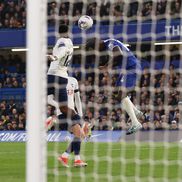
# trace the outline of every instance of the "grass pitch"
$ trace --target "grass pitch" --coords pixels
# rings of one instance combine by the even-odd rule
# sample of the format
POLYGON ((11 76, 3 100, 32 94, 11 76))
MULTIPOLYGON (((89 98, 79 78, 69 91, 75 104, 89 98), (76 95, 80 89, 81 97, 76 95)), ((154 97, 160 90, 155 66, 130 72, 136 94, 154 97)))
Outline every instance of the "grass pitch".
MULTIPOLYGON (((169 143, 169 145, 158 143, 154 143, 150 146, 149 143, 138 143, 137 145, 133 143, 83 143, 81 155, 82 157, 89 165, 85 168, 76 168, 72 167, 73 163, 73 156, 70 160, 70 168, 63 168, 57 161, 57 156, 54 151, 55 149, 62 153, 66 147, 67 143, 48 143, 48 181, 51 182, 55 181, 64 182, 68 181, 77 182, 85 181, 88 182, 112 182, 134 182, 137 180, 143 182, 147 182, 152 179, 154 182, 158 181, 158 182, 166 180, 173 182, 182 181, 182 156, 181 147, 175 143, 169 143)), ((25 143, 0 143, 0 182, 25 182, 25 143)))

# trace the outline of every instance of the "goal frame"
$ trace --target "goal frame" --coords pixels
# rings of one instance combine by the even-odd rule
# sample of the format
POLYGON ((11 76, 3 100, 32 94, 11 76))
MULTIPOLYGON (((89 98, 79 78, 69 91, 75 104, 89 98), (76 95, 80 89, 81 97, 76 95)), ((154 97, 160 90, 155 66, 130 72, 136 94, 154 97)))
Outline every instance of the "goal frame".
POLYGON ((36 0, 27 0, 27 49, 28 47, 27 56, 27 63, 26 67, 27 83, 26 102, 27 104, 26 108, 27 112, 27 133, 26 156, 26 182, 46 182, 46 168, 47 164, 46 159, 46 133, 44 125, 46 109, 46 66, 47 38, 47 1, 43 0, 38 1, 36 0))

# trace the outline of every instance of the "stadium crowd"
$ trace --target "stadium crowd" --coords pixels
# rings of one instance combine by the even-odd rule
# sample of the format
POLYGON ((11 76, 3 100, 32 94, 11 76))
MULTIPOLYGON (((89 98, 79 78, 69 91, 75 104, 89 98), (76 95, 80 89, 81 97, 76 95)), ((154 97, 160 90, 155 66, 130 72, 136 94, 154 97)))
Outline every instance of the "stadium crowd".
MULTIPOLYGON (((136 20, 136 16, 143 20, 150 20, 152 16, 150 15, 157 15, 159 19, 166 19, 166 13, 174 18, 179 18, 180 14, 181 4, 181 0, 172 0, 171 3, 167 3, 167 0, 158 0, 157 2, 149 1, 133 1, 129 2, 121 0, 112 1, 108 0, 100 1, 96 1, 94 0, 87 4, 83 3, 81 0, 76 2, 71 5, 69 1, 58 4, 56 1, 48 1, 47 14, 48 12, 48 22, 49 26, 55 25, 55 19, 56 15, 60 15, 60 21, 67 24, 69 23, 68 19, 69 15, 74 16, 71 19, 72 23, 76 24, 78 19, 83 13, 92 16, 93 20, 99 19, 95 17, 98 16, 102 24, 108 24, 113 21, 117 24, 122 22, 125 16, 130 21, 136 20), (83 9, 87 10, 85 13, 83 9), (123 11, 127 9, 129 11, 123 11)), ((26 28, 26 0, 0 0, 0 28, 26 28)), ((152 17, 156 18, 155 16, 152 17)))
MULTIPOLYGON (((173 0, 167 3, 167 0, 147 1, 133 1, 129 2, 121 0, 111 1, 110 0, 98 1, 93 0, 88 3, 84 3, 80 0, 71 5, 69 1, 57 4, 57 1, 49 0, 47 9, 49 26, 55 26, 56 15, 59 15, 59 19, 62 23, 69 24, 68 18, 72 24, 77 24, 77 19, 83 14, 91 15, 95 22, 99 19, 103 25, 107 25, 111 23, 120 24, 124 21, 137 21, 136 17, 141 21, 150 21, 152 17, 163 20, 166 16, 174 18, 180 18, 181 0, 173 0), (71 19, 69 15, 73 17, 71 19)), ((178 104, 180 95, 179 90, 180 75, 177 68, 172 63, 169 67, 169 72, 163 71, 163 69, 152 71, 146 66, 143 70, 140 81, 140 91, 133 91, 129 93, 133 102, 140 107, 143 112, 147 112, 151 117, 151 123, 143 122, 143 130, 156 129, 178 129, 179 119, 179 106, 178 104)), ((74 57, 72 71, 74 75, 79 81, 84 110, 85 114, 90 120, 94 122, 94 129, 103 130, 118 130, 125 129, 127 117, 122 111, 121 106, 121 97, 123 93, 111 89, 110 85, 113 85, 116 75, 114 74, 111 76, 108 71, 101 73, 97 76, 94 72, 94 57, 87 58, 89 63, 85 65, 86 73, 84 74, 80 69, 80 55, 74 57), (98 90, 94 89, 97 85, 98 90)), ((6 56, 0 55, 0 89, 26 89, 25 66, 25 62, 17 55, 10 55, 6 56)), ((25 100, 14 100, 10 98, 7 100, 0 98, 0 130, 18 130, 25 129, 26 123, 25 100)), ((26 0, 0 0, 0 29, 9 29, 13 28, 18 29, 26 27, 26 0)), ((172 60, 180 60, 179 55, 175 55, 170 58, 172 60)), ((48 106, 48 115, 54 112, 52 107, 48 106)), ((155 61, 165 60, 165 56, 155 61)), ((150 58, 146 58, 150 63, 150 58)))
MULTIPOLYGON (((7 56, 0 55, 0 95, 2 90, 4 89, 8 89, 13 90, 20 89, 24 89, 26 88, 25 67, 25 63, 21 58, 21 57, 17 55, 12 55, 10 54, 7 56)), ((8 96, 10 97, 5 99, 1 98, 0 101, 0 130, 25 130, 26 123, 25 104, 25 100, 16 100, 12 99, 12 96, 8 96)), ((1 97, 3 97, 2 94, 1 97)))
MULTIPOLYGON (((178 104, 180 95, 179 90, 180 75, 177 68, 171 64, 169 68, 169 72, 167 72, 162 69, 152 71, 147 67, 143 69, 139 85, 139 91, 132 91, 128 93, 135 104, 138 105, 143 112, 147 112, 151 117, 151 123, 143 122, 143 130, 156 129, 154 130, 169 129, 174 130, 178 129, 179 119, 179 108, 178 104)), ((111 76, 109 72, 106 71, 99 73, 98 77, 94 74, 94 61, 89 58, 89 62, 93 64, 86 65, 86 74, 80 71, 80 66, 75 56, 74 56, 71 70, 74 75, 79 81, 84 111, 85 115, 94 123, 94 129, 99 130, 121 130, 126 128, 127 115, 121 110, 121 98, 122 92, 116 92, 111 86, 115 78, 115 73, 111 76), (97 85, 99 89, 95 89, 97 85)), ((26 88, 25 69, 25 62, 17 55, 14 56, 10 55, 6 58, 1 55, 0 58, 0 88, 3 89, 10 88, 8 89, 26 88)), ((10 98, 6 100, 0 99, 0 130, 21 130, 25 129, 26 123, 25 100, 14 100, 10 98)), ((53 107, 48 106, 47 111, 50 116, 54 111, 53 107)))

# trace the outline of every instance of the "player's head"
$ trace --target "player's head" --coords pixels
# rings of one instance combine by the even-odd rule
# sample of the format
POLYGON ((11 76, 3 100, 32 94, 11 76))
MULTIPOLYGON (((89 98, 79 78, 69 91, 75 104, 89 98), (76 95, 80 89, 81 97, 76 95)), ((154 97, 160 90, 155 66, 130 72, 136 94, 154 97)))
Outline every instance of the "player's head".
POLYGON ((59 27, 59 32, 60 36, 67 36, 68 34, 68 30, 69 30, 67 25, 65 24, 60 24, 59 27))
POLYGON ((106 47, 103 40, 95 38, 91 38, 93 39, 89 39, 86 43, 86 47, 85 45, 87 51, 92 50, 96 50, 96 49, 101 52, 104 51, 106 51, 106 47))
POLYGON ((95 52, 94 51, 95 56, 99 56, 98 61, 99 59, 99 64, 98 62, 99 67, 102 66, 108 65, 107 64, 109 60, 109 56, 108 53, 107 48, 103 40, 95 38, 91 38, 93 39, 90 39, 87 41, 85 46, 86 50, 87 51, 91 51, 98 50, 99 52, 99 54, 98 54, 95 52))

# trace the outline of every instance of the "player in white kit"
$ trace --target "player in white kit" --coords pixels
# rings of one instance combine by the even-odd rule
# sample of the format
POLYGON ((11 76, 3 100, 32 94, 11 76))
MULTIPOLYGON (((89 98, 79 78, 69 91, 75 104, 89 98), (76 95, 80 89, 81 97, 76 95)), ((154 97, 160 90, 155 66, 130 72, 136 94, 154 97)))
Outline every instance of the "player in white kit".
MULTIPOLYGON (((59 107, 60 110, 62 114, 58 115, 57 118, 61 124, 61 122, 67 122, 71 131, 74 135, 74 138, 70 144, 70 145, 67 150, 67 154, 68 153, 74 152, 75 156, 74 166, 78 166, 80 167, 88 165, 80 159, 79 156, 81 144, 81 139, 86 136, 81 127, 82 125, 82 121, 80 115, 72 108, 68 105, 68 98, 67 91, 66 87, 68 83, 68 77, 67 68, 71 60, 73 52, 73 45, 72 41, 68 37, 68 27, 65 25, 60 25, 59 29, 60 37, 57 41, 53 49, 52 55, 48 58, 52 60, 52 61, 48 70, 48 95, 53 95, 54 100, 58 103, 59 107)), ((63 157, 59 157, 58 159, 64 166, 68 167, 68 157, 64 156, 63 157)), ((53 121, 46 121, 46 123, 51 122, 53 121)))

